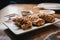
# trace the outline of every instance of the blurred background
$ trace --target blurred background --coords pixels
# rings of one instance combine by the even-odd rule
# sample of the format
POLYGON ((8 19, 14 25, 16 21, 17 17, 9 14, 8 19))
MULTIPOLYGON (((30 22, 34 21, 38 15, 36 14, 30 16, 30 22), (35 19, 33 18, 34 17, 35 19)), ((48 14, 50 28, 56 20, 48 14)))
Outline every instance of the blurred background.
POLYGON ((60 0, 0 0, 0 9, 1 9, 10 4, 34 4, 45 3, 60 3, 60 0))

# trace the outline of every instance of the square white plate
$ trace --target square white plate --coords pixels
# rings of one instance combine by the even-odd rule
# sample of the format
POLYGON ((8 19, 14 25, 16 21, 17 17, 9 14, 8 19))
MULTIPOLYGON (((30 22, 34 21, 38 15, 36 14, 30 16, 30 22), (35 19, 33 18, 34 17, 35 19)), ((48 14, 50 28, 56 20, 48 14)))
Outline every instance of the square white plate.
POLYGON ((14 34, 18 35, 28 32, 35 30, 48 26, 53 24, 59 21, 60 21, 60 19, 55 18, 55 22, 51 23, 47 23, 42 26, 38 27, 34 26, 33 25, 31 29, 23 30, 24 29, 19 29, 19 27, 12 22, 10 21, 3 22, 3 24, 9 28, 14 34))

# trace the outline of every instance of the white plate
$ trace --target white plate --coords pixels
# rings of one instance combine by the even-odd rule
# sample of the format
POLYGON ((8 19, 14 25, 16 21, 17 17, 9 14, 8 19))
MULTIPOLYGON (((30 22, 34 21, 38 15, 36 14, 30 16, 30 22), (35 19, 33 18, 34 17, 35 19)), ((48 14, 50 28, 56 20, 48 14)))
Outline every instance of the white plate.
POLYGON ((59 21, 60 21, 59 19, 55 19, 55 22, 51 23, 47 23, 42 26, 38 27, 34 26, 36 27, 32 26, 32 28, 27 30, 19 29, 20 28, 16 26, 13 22, 9 21, 3 22, 3 24, 9 28, 13 33, 17 35, 22 34, 28 32, 35 30, 48 26, 53 24, 59 21))
POLYGON ((39 13, 42 14, 54 14, 56 12, 52 10, 40 10, 39 13))
POLYGON ((58 3, 40 3, 42 4, 38 4, 37 7, 40 7, 41 9, 41 7, 45 9, 57 10, 60 10, 60 4, 58 3))

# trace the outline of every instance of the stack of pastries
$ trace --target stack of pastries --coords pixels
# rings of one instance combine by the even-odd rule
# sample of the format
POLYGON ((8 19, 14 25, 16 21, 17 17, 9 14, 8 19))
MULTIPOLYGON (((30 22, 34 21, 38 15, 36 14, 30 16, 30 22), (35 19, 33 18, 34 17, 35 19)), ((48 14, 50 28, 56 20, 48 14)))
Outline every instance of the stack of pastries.
POLYGON ((55 21, 55 20, 54 16, 53 16, 49 14, 31 14, 33 15, 29 15, 21 17, 22 18, 16 17, 17 18, 13 19, 13 23, 14 21, 18 26, 19 24, 20 28, 22 28, 24 30, 28 29, 32 27, 32 25, 38 26, 39 27, 45 24, 46 22, 51 23, 55 21))

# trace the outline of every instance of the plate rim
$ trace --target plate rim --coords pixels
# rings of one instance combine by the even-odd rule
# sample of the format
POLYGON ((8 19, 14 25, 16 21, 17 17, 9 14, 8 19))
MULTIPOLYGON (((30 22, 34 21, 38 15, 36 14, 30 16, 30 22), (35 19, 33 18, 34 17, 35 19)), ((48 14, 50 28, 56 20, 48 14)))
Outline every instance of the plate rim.
MULTIPOLYGON (((5 24, 5 22, 2 23, 9 28, 16 35, 24 34, 23 34, 31 31, 37 30, 37 29, 43 28, 50 25, 52 25, 57 22, 50 23, 49 25, 45 25, 45 24, 42 26, 41 27, 38 27, 34 29, 30 29, 30 30, 28 29, 29 31, 23 33, 16 33, 5 24)), ((58 21, 57 21, 58 22, 58 21)), ((48 23, 47 24, 48 24, 48 23)))

